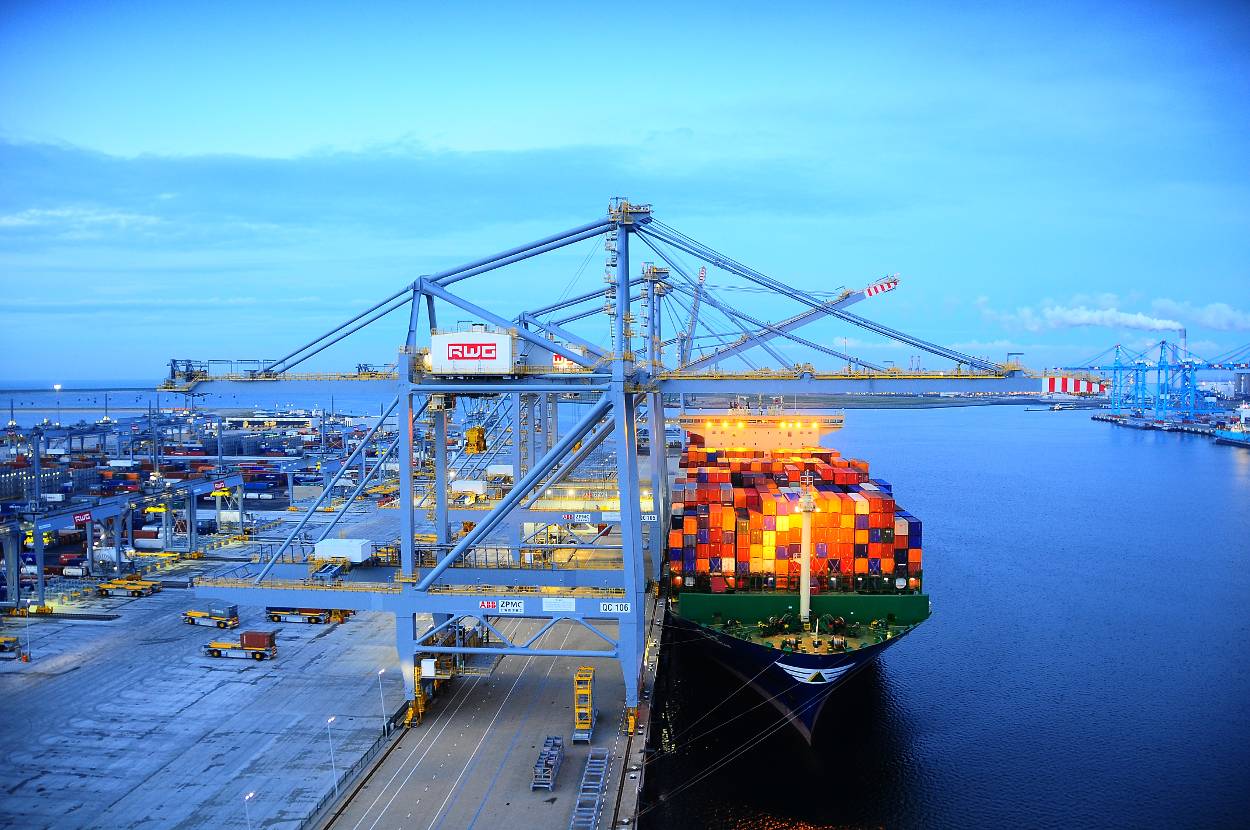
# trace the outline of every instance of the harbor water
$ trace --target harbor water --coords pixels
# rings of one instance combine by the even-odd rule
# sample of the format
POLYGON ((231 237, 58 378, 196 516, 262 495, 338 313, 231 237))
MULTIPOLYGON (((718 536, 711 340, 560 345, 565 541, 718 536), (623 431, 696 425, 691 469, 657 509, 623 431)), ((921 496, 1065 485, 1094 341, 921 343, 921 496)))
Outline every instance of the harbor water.
POLYGON ((900 504, 925 522, 925 580, 934 616, 872 667, 839 688, 824 712, 813 749, 791 728, 777 728, 779 713, 709 659, 699 642, 674 640, 658 699, 663 728, 677 750, 658 753, 648 769, 644 828, 1003 827, 1243 827, 1250 802, 1250 615, 1250 450, 1221 446, 1201 437, 1118 429, 1091 421, 1088 412, 1027 412, 1021 407, 972 407, 956 409, 848 411, 846 426, 825 443, 871 464, 872 474, 892 481, 900 504))

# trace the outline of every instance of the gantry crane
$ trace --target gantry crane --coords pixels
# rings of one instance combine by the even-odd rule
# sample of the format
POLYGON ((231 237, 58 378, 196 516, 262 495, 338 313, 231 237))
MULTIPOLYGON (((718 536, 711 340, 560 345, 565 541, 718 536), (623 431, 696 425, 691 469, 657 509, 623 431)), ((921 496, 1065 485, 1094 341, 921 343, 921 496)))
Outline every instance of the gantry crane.
POLYGON ((1224 371, 1244 372, 1250 370, 1250 344, 1243 345, 1210 360, 1198 356, 1184 346, 1164 339, 1139 351, 1133 351, 1119 344, 1067 370, 1105 373, 1110 375, 1110 403, 1113 414, 1162 421, 1175 418, 1191 419, 1205 411, 1198 385, 1199 372, 1224 371))
MULTIPOLYGON (((403 307, 408 311, 396 381, 365 380, 391 392, 378 421, 343 465, 349 468, 386 419, 397 417, 400 434, 357 487, 367 487, 387 457, 399 458, 400 565, 389 578, 368 580, 348 574, 342 583, 311 585, 300 567, 279 562, 326 496, 316 501, 286 539, 261 562, 197 582, 197 594, 250 605, 382 610, 396 614, 398 644, 409 701, 424 699, 422 661, 467 661, 479 655, 545 655, 616 660, 621 666, 629 725, 639 700, 648 582, 658 578, 670 497, 664 445, 665 399, 701 393, 792 395, 861 392, 1038 392, 1039 380, 1017 369, 943 347, 852 313, 847 308, 899 285, 895 275, 856 290, 805 292, 727 257, 655 219, 650 206, 614 198, 606 215, 577 227, 416 279, 315 340, 256 369, 255 376, 276 380, 333 344, 403 307), (605 283, 601 288, 524 311, 502 313, 472 299, 458 285, 475 276, 598 237, 605 244, 605 283), (930 372, 889 370, 795 333, 821 320, 851 324, 954 363, 951 369, 930 372), (723 297, 707 280, 707 267, 798 307, 778 322, 723 297), (483 502, 465 505, 452 498, 459 471, 491 469, 497 459, 509 472, 483 502), (469 400, 483 428, 486 453, 447 448, 448 426, 469 400), (588 629, 603 647, 566 649, 542 645, 542 636, 561 621, 588 629), (784 358, 775 341, 785 341, 852 367, 827 370, 784 358), (541 624, 534 637, 509 637, 499 622, 517 617, 541 624), (424 465, 412 424, 427 418, 433 464, 424 465), (439 326, 449 312, 477 321, 459 332, 439 326), (419 535, 418 510, 432 508, 431 537, 419 535), (637 425, 645 418, 653 449, 640 454, 637 425), (748 350, 766 353, 775 364, 767 369, 749 363, 748 350), (635 242, 658 259, 635 268, 635 242), (732 357, 748 364, 744 371, 723 368, 732 357), (552 559, 553 548, 576 553, 565 561, 552 559), (416 618, 431 614, 434 623, 418 631, 416 618), (608 447, 611 463, 594 467, 608 447), (665 351, 676 342, 676 361, 665 351), (686 258, 702 263, 696 272, 686 258)), ((343 516, 343 509, 319 532, 324 538, 343 516)))

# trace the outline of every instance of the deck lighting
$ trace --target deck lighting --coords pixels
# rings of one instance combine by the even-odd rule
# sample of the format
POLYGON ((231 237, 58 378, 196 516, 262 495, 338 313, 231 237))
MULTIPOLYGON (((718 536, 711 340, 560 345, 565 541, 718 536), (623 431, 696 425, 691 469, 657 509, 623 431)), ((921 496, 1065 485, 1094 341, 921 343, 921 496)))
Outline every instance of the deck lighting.
POLYGON ((245 795, 243 799, 245 811, 245 816, 248 828, 251 830, 250 813, 248 806, 248 802, 255 796, 255 792, 250 792, 245 795))

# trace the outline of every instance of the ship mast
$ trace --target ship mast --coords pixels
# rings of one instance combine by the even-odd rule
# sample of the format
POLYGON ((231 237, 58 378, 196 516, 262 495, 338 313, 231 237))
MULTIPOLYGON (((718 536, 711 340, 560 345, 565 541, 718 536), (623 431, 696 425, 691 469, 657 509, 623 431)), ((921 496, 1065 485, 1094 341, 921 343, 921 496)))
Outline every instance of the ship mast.
POLYGON ((802 516, 800 559, 800 584, 799 588, 800 608, 800 617, 805 629, 810 622, 811 582, 812 534, 812 512, 816 509, 812 493, 813 478, 811 473, 804 473, 801 479, 800 511, 802 516))

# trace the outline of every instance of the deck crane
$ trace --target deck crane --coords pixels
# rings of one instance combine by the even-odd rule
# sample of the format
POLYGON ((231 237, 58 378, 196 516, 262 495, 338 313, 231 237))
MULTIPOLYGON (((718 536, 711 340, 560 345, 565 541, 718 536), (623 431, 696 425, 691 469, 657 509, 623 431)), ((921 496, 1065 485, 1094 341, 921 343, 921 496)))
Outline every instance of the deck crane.
MULTIPOLYGON (((254 373, 275 381, 326 348, 403 307, 408 311, 396 381, 376 382, 390 397, 381 417, 398 416, 400 565, 380 579, 354 568, 339 586, 309 583, 306 564, 279 561, 333 488, 328 486, 294 530, 261 561, 196 581, 197 596, 248 605, 371 610, 393 613, 410 712, 419 715, 423 699, 451 676, 446 670, 478 656, 552 656, 616 661, 622 668, 627 725, 633 730, 645 644, 647 584, 657 577, 661 557, 651 557, 651 572, 643 551, 658 549, 669 520, 668 473, 663 453, 640 454, 636 426, 644 414, 653 437, 665 435, 665 398, 694 393, 786 395, 845 393, 1038 392, 1038 378, 894 330, 846 311, 853 303, 897 287, 896 275, 832 298, 799 290, 724 255, 655 219, 650 206, 614 198, 606 215, 574 228, 416 279, 345 322, 254 373), (537 308, 499 313, 456 289, 460 281, 586 240, 611 234, 605 286, 537 308), (798 336, 794 330, 822 319, 840 319, 964 366, 966 371, 891 371, 798 336), (773 323, 760 311, 744 311, 686 268, 683 255, 798 305, 797 313, 773 323), (786 365, 739 374, 718 369, 719 362, 753 348, 773 356, 770 342, 780 338, 855 365, 855 372, 786 365), (491 465, 496 455, 514 474, 483 507, 452 504, 451 472, 491 465), (485 408, 486 453, 469 456, 446 449, 450 414, 466 398, 485 408), (576 478, 601 444, 613 447, 608 480, 583 508, 569 512, 556 485, 576 478), (556 546, 535 543, 526 526, 562 526, 560 548, 577 554, 543 568, 528 566, 556 546), (592 647, 555 648, 543 636, 559 623, 590 631, 592 647), (558 405, 577 411, 538 441, 521 427, 558 405), (416 462, 413 423, 424 414, 428 419, 435 459, 428 468, 416 462), (666 359, 664 344, 693 342, 700 326, 720 341, 699 357, 684 349, 666 359), (648 278, 630 267, 640 242, 660 257, 648 278), (449 334, 437 324, 440 312, 478 321, 473 331, 449 334), (539 633, 507 636, 501 617, 535 622, 539 633), (418 534, 416 502, 432 506, 433 532, 428 538, 418 534), (715 313, 737 330, 735 340, 712 330, 708 321, 715 313), (644 360, 627 348, 633 328, 648 345, 644 360), (591 330, 606 310, 609 326, 591 330), (672 314, 689 303, 689 316, 672 314)), ((323 536, 343 517, 340 511, 323 530, 323 536)), ((375 424, 355 453, 373 438, 375 424)))

